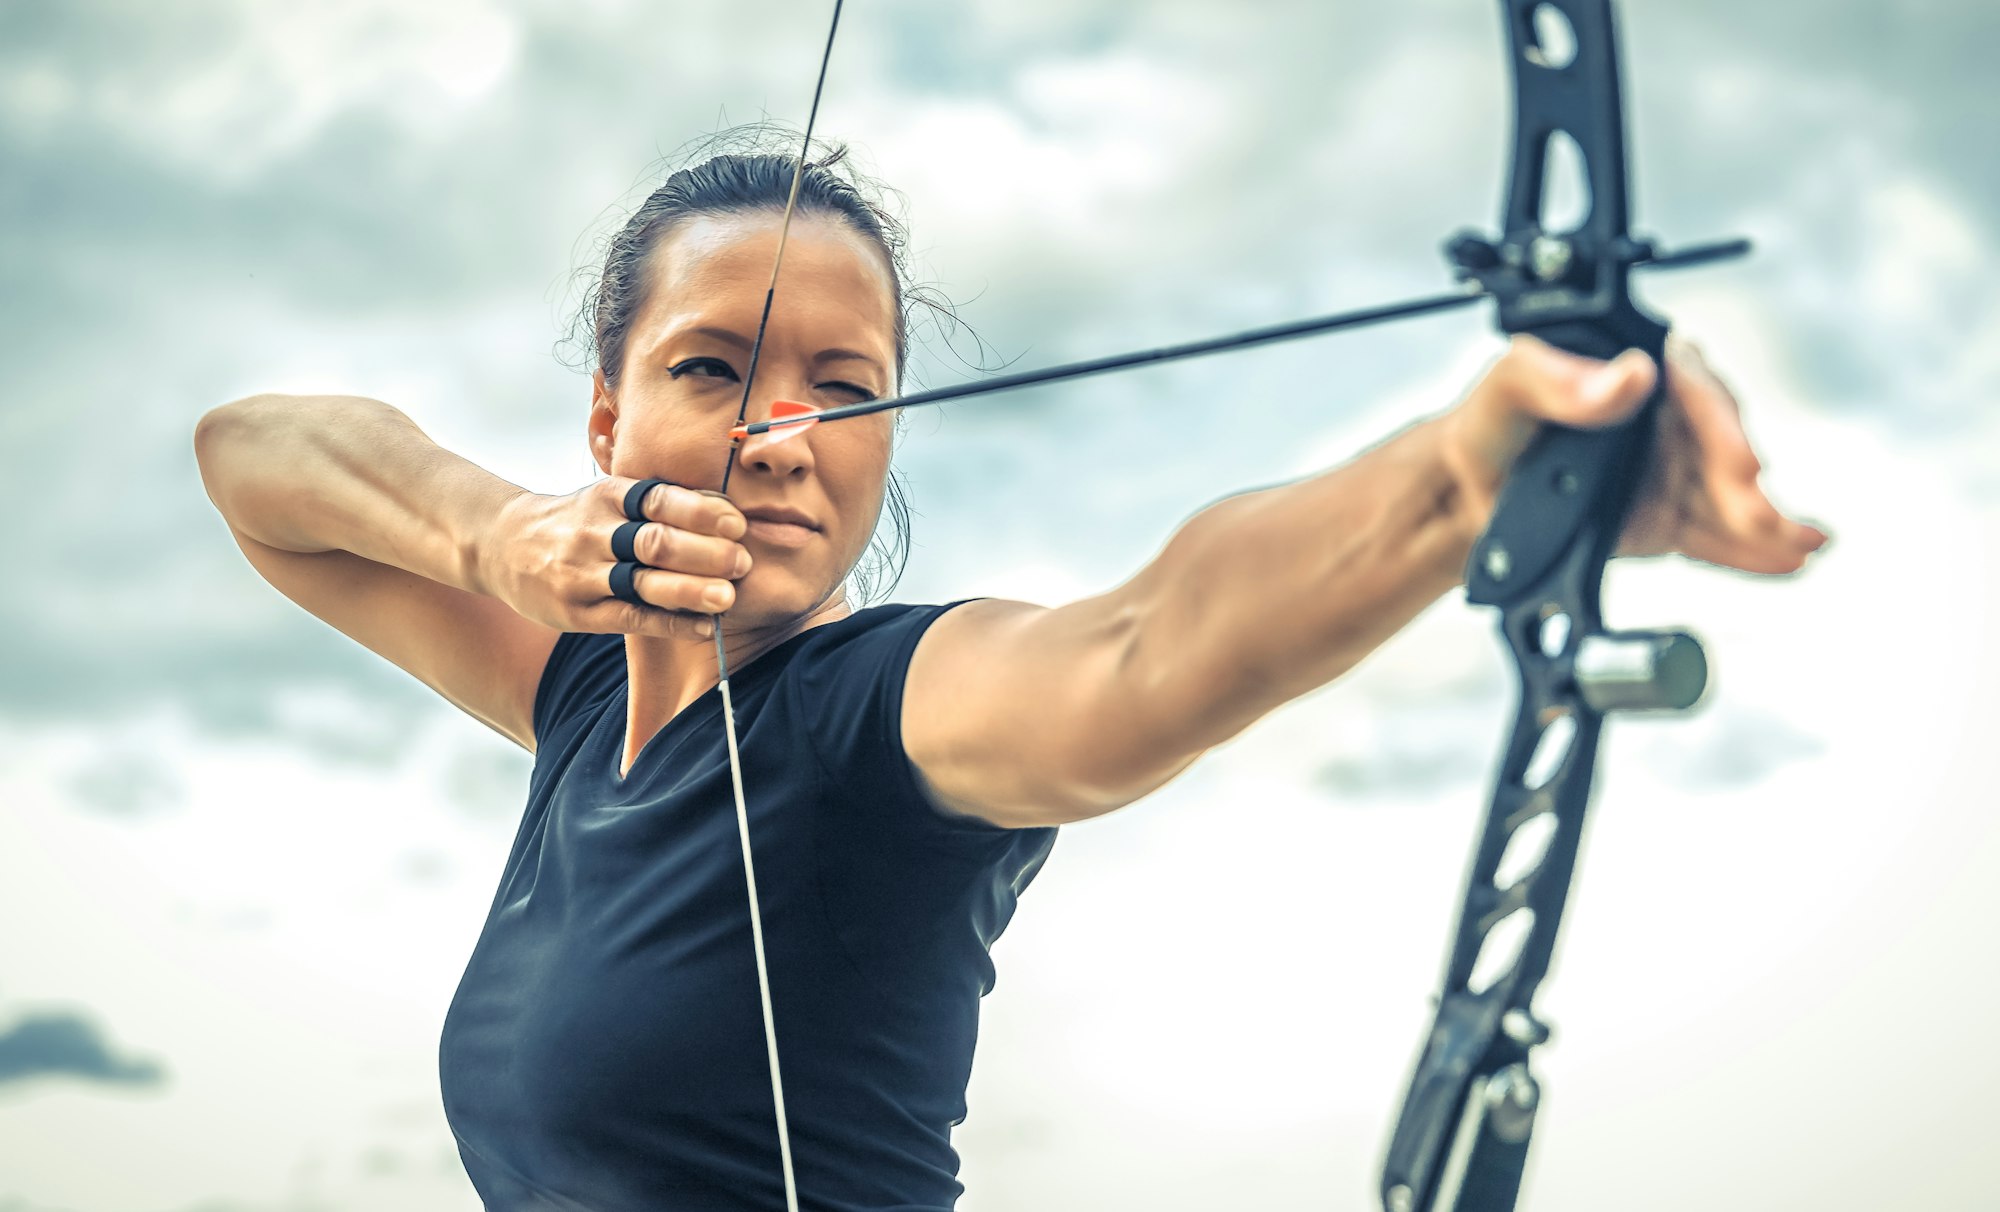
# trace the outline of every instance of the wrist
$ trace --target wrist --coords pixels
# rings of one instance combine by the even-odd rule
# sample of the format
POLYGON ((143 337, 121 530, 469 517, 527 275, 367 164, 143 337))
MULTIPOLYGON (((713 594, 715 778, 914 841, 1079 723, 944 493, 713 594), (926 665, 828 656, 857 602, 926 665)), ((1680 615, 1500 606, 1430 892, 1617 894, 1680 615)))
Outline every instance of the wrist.
POLYGON ((1424 496, 1432 504, 1423 546, 1431 569, 1445 590, 1461 585, 1474 545, 1484 531, 1492 508, 1492 496, 1470 472, 1455 433, 1455 410, 1418 423, 1412 430, 1413 458, 1417 464, 1416 478, 1426 486, 1424 496))
POLYGON ((526 489, 510 486, 513 490, 496 507, 483 510, 461 534, 457 546, 457 559, 461 585, 471 591, 505 600, 505 579, 513 565, 508 555, 508 536, 518 532, 522 510, 538 495, 526 489))

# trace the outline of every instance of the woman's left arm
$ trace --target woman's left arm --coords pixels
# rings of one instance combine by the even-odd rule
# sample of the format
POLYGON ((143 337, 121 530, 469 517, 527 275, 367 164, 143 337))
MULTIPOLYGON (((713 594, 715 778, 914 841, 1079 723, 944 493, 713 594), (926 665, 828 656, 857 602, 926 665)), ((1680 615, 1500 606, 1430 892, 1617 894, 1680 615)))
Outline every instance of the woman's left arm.
MULTIPOLYGON (((1462 579, 1462 569, 1510 467, 1543 421, 1598 427, 1629 417, 1646 400, 1658 371, 1636 350, 1607 363, 1579 357, 1522 336, 1453 410, 1409 427, 1346 464, 1299 482, 1226 499, 1190 519, 1133 579, 1105 594, 1053 609, 1000 600, 969 603, 938 618, 920 643, 910 665, 902 719, 906 753, 940 808, 1010 827, 1062 824, 1102 814, 1139 799, 1271 710, 1342 675, 1462 579)), ((1654 461, 1622 540, 1624 554, 1678 553, 1755 573, 1793 573, 1827 536, 1778 512, 1757 486, 1758 467, 1730 396, 1691 347, 1675 339, 1668 348, 1669 398, 1661 409, 1654 461)))

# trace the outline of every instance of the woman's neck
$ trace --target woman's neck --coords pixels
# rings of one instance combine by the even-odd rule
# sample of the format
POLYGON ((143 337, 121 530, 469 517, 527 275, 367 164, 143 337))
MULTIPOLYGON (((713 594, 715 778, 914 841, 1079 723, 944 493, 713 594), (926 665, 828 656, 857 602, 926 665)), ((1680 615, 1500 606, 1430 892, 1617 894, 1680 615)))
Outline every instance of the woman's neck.
MULTIPOLYGON (((671 720, 719 682, 714 638, 626 635, 625 640, 628 680, 626 741, 620 763, 621 778, 627 773, 646 743, 671 720)), ((842 593, 838 593, 806 613, 769 627, 732 629, 727 616, 722 618, 724 647, 729 670, 735 673, 774 647, 807 630, 847 617, 852 612, 842 593)))

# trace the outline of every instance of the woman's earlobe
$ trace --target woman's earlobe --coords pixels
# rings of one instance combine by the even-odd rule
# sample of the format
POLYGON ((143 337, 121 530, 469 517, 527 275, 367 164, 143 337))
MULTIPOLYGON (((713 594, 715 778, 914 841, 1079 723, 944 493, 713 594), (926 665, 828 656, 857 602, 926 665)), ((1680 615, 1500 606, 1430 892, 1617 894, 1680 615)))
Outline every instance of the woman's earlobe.
POLYGON ((618 418, 614 398, 605 389, 601 371, 593 373, 594 382, 590 411, 587 422, 588 445, 593 459, 605 474, 610 474, 615 447, 615 433, 618 418))

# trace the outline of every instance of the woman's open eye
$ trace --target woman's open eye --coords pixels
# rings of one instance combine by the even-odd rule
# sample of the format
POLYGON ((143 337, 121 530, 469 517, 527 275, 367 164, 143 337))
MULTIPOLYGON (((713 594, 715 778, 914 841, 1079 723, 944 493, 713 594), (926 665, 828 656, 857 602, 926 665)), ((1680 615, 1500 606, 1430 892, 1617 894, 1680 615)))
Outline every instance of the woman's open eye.
POLYGON ((696 357, 685 360, 667 369, 671 378, 678 379, 689 373, 704 378, 714 378, 733 381, 738 377, 732 366, 720 359, 711 357, 696 357))

